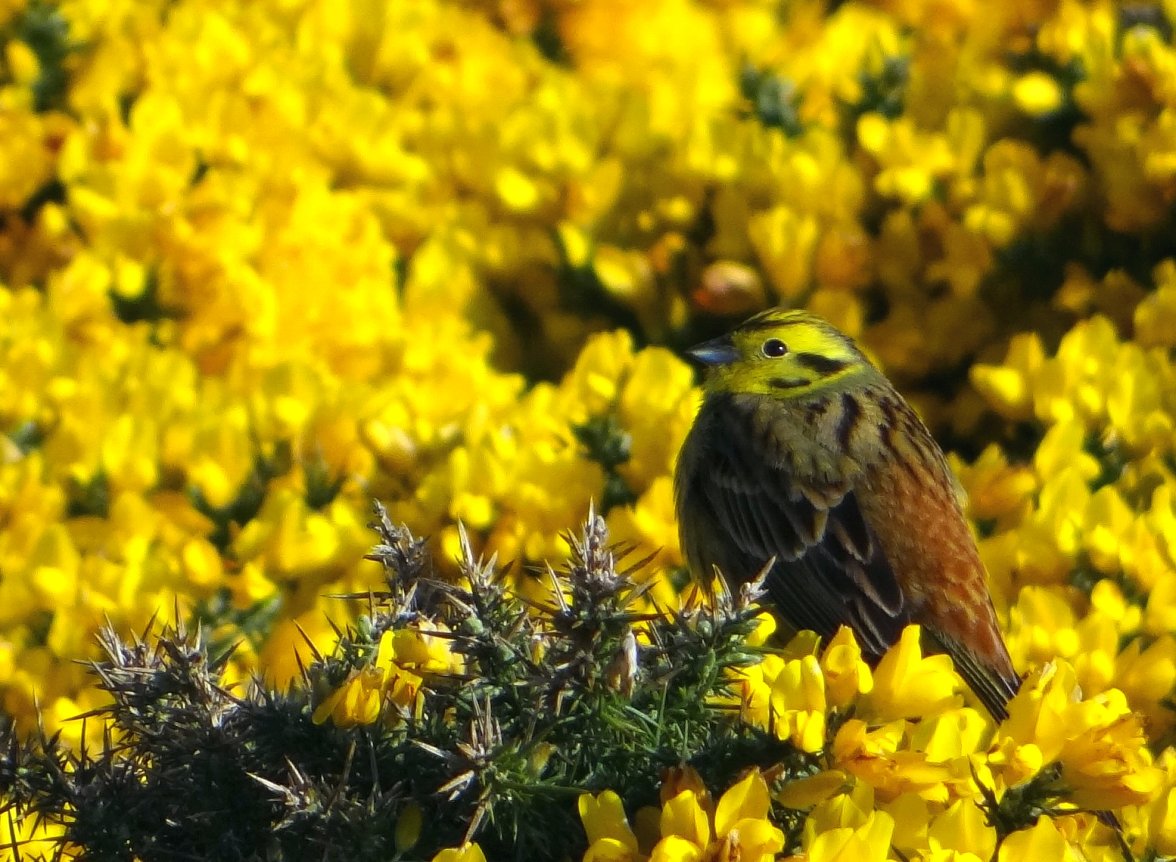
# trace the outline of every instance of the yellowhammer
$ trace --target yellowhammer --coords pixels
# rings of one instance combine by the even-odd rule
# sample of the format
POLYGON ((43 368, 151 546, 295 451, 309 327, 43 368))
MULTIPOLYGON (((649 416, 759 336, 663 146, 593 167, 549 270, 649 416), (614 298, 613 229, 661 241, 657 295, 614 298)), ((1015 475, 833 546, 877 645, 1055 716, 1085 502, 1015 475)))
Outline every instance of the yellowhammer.
POLYGON ((682 449, 676 473, 676 499, 682 546, 691 571, 708 582, 715 568, 733 585, 750 581, 773 559, 765 587, 787 623, 829 637, 843 624, 852 628, 867 659, 875 663, 909 623, 921 624, 928 648, 950 654, 964 679, 997 721, 1007 717, 1006 705, 1021 684, 1000 633, 977 548, 962 511, 958 486, 937 443, 909 405, 848 337, 818 317, 799 311, 773 309, 755 316, 730 333, 688 351, 708 367, 703 404, 682 449))

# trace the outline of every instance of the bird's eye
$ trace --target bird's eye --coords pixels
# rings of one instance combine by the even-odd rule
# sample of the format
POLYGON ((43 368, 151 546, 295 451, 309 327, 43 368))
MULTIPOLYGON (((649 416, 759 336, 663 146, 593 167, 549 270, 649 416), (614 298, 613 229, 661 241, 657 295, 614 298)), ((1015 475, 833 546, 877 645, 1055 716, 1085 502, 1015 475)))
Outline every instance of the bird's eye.
POLYGON ((783 356, 788 353, 788 347, 781 339, 772 338, 765 341, 762 347, 763 355, 769 358, 778 358, 783 356))

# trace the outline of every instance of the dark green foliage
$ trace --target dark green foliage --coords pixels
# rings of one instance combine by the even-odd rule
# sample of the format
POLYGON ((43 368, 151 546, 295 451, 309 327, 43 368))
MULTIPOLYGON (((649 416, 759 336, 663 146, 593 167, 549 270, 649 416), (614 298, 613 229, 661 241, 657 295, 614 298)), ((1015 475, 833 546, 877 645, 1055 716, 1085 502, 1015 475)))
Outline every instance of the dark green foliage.
POLYGON ((748 64, 740 70, 740 91, 746 103, 748 113, 766 127, 779 129, 788 137, 796 137, 804 131, 799 115, 800 95, 792 81, 748 64))
POLYGON ((881 69, 875 74, 870 74, 863 70, 859 75, 862 91, 860 100, 853 108, 852 112, 855 118, 870 112, 876 112, 889 119, 895 119, 901 116, 905 109, 906 90, 909 80, 910 59, 905 56, 887 56, 882 62, 881 69))
POLYGON ((161 300, 159 277, 155 271, 149 271, 145 277, 142 291, 136 295, 129 296, 111 288, 108 294, 112 310, 119 320, 126 324, 132 324, 140 322, 152 323, 180 317, 180 310, 165 307, 161 300))
POLYGON ((65 65, 66 59, 75 46, 70 43, 68 22, 54 3, 33 0, 14 21, 13 36, 27 43, 37 58, 40 68, 40 76, 33 86, 36 110, 41 111, 64 108, 64 97, 69 81, 65 65))
MULTIPOLYGON (((23 745, 9 738, 6 755, 0 763, 0 785, 12 810, 66 824, 65 838, 82 849, 77 858, 100 860, 316 858, 323 850, 303 857, 302 850, 327 847, 342 818, 364 804, 375 811, 388 811, 396 787, 385 787, 366 769, 347 774, 346 766, 365 739, 307 721, 303 696, 284 697, 257 690, 240 699, 218 684, 228 656, 210 657, 200 635, 182 629, 122 643, 108 628, 100 636, 106 658, 94 666, 99 686, 112 695, 113 705, 86 719, 106 721, 108 730, 101 750, 70 752, 54 738, 23 745), (296 795, 304 782, 311 787, 310 799, 298 799, 308 816, 283 831, 291 800, 274 795, 269 781, 296 795)), ((369 843, 388 849, 395 820, 372 824, 369 843)))
POLYGON ((98 472, 90 478, 88 482, 83 483, 76 481, 72 482, 68 513, 70 517, 88 516, 107 517, 109 513, 110 496, 108 479, 104 473, 98 472))
MULTIPOLYGON (((1014 832, 1032 827, 1042 815, 1056 818, 1074 810, 1059 805, 1070 793, 1063 779, 1061 766, 1055 762, 1027 781, 1007 789, 1004 795, 998 800, 995 792, 982 781, 973 768, 973 776, 984 800, 980 804, 989 824, 994 827, 1000 842, 1014 832)), ((1121 856, 1127 862, 1132 862, 1135 858, 1125 839, 1118 819, 1111 812, 1095 812, 1101 822, 1113 829, 1121 856)))
POLYGON ((253 468, 238 491, 236 498, 225 507, 215 507, 205 497, 201 489, 194 487, 188 489, 189 496, 195 508, 210 519, 216 525, 209 539, 224 555, 228 553, 234 526, 242 526, 250 522, 262 509, 270 481, 290 471, 293 461, 290 441, 281 441, 271 453, 256 452, 253 468))
POLYGON ((631 453, 631 435, 625 431, 616 415, 610 413, 594 417, 580 425, 573 426, 573 432, 577 439, 586 450, 589 458, 602 466, 605 471, 605 485, 601 500, 604 515, 615 505, 627 505, 636 501, 637 496, 617 469, 629 461, 631 453))
POLYGON ((815 765, 787 745, 742 724, 735 712, 714 702, 727 691, 726 669, 754 664, 760 656, 744 642, 753 625, 755 590, 720 598, 715 607, 653 614, 637 612, 642 562, 622 567, 625 549, 609 546, 603 520, 591 514, 564 571, 543 573, 553 586, 551 605, 526 601, 513 593, 493 560, 481 561, 466 546, 458 584, 437 578, 424 543, 394 525, 377 506, 380 541, 370 556, 385 566, 386 590, 367 598, 369 611, 341 634, 336 651, 309 664, 301 685, 282 695, 254 686, 232 693, 220 683, 229 655, 214 653, 200 631, 170 630, 122 641, 109 629, 101 634, 104 659, 93 666, 97 684, 113 701, 84 720, 102 722, 109 729, 101 750, 68 751, 57 739, 7 740, 0 766, 0 789, 10 814, 63 824, 62 846, 85 860, 267 859, 428 860, 441 848, 476 839, 490 859, 566 859, 582 855, 586 841, 575 806, 578 795, 610 788, 622 794, 628 810, 655 802, 662 769, 690 762, 719 790, 752 765, 781 764, 779 775, 807 774, 815 765), (386 699, 377 722, 348 728, 312 721, 314 708, 354 674, 373 665, 383 633, 408 629, 448 638, 458 670, 425 676, 418 714, 386 699), (422 825, 415 845, 397 848, 397 826, 409 805, 420 808, 422 825))

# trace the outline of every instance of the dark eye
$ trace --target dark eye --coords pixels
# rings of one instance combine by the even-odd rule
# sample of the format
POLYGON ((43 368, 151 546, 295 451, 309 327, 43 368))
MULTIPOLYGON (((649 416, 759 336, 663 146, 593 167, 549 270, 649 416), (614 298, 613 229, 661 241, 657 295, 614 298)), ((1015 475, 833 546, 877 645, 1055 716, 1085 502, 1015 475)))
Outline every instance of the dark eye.
POLYGON ((764 355, 769 358, 778 358, 783 356, 788 353, 788 347, 784 342, 776 338, 772 338, 765 341, 761 348, 764 355))

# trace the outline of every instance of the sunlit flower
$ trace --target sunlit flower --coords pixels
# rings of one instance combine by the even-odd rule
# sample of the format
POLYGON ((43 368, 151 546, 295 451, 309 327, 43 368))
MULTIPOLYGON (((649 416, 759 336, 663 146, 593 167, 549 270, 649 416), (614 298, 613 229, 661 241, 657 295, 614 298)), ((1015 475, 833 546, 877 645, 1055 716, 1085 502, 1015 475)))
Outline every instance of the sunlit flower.
POLYGON ((921 629, 917 626, 907 626, 898 643, 888 651, 874 671, 872 689, 863 699, 863 709, 881 721, 927 714, 933 714, 959 702, 959 682, 953 672, 950 658, 943 654, 924 656, 920 644, 921 629))
POLYGON ((486 862, 485 856, 477 843, 473 842, 457 848, 446 848, 434 855, 432 862, 486 862))
POLYGON ((775 800, 786 807, 800 809, 809 807, 825 801, 835 794, 844 791, 850 781, 849 775, 839 770, 827 770, 814 775, 790 781, 774 796, 775 800))
POLYGON ((845 708, 860 694, 868 694, 873 688, 873 676, 869 667, 865 662, 851 630, 843 625, 825 646, 820 659, 821 670, 825 681, 827 700, 831 708, 845 708))
POLYGON ((826 712, 827 706, 824 675, 817 657, 811 654, 790 658, 768 654, 759 663, 739 670, 734 679, 739 688, 739 707, 744 720, 756 726, 773 730, 781 739, 789 739, 803 750, 815 753, 825 746, 826 712))
POLYGON ((928 829, 928 843, 933 853, 947 851, 972 854, 981 859, 990 859, 997 843, 997 832, 988 822, 984 813, 972 799, 959 799, 954 802, 942 813, 934 817, 928 829))
POLYGON ((1031 470, 1024 466, 1010 464, 1002 451, 996 445, 987 446, 977 460, 970 464, 964 464, 957 460, 953 466, 967 494, 968 511, 971 516, 980 520, 995 519, 1003 523, 1017 523, 1030 513, 1032 502, 1032 494, 1037 489, 1038 481, 1031 470))
MULTIPOLYGON (((768 861, 783 848, 784 836, 768 819, 770 803, 767 785, 758 771, 754 771, 726 791, 714 806, 697 773, 688 769, 678 775, 672 786, 663 786, 659 828, 660 837, 650 849, 648 858, 652 860, 671 860, 713 858, 739 858, 768 861)), ((584 860, 634 860, 647 858, 638 854, 637 839, 629 825, 618 796, 610 790, 593 797, 587 794, 580 797, 578 809, 590 843, 584 860)))
POLYGON ((922 752, 911 750, 905 746, 906 723, 901 721, 896 721, 871 730, 861 720, 851 719, 839 730, 832 747, 833 762, 876 790, 881 798, 890 800, 904 793, 926 794, 937 801, 945 801, 949 792, 947 784, 953 776, 948 764, 931 762, 922 752))
POLYGON ((1122 693, 1113 688, 1085 702, 1076 686, 1074 670, 1060 660, 1032 678, 1010 704, 1010 717, 1001 726, 988 762, 999 770, 1009 785, 1017 784, 1035 775, 1043 766, 1056 761, 1061 764, 1062 779, 1072 791, 1071 801, 1080 806, 1103 809, 1147 802, 1159 790, 1161 773, 1154 767, 1138 717, 1131 712, 1122 693))
POLYGON ((889 858, 891 836, 894 828, 894 822, 886 813, 877 811, 871 813, 863 824, 858 828, 843 827, 822 832, 813 841, 807 851, 809 862, 850 862, 854 860, 876 860, 880 862, 889 858))
POLYGON ((1042 72, 1032 72, 1020 77, 1013 85, 1013 97, 1018 107, 1026 113, 1035 116, 1049 113, 1058 109, 1061 104, 1063 96, 1058 81, 1042 72))
POLYGON ((999 862, 1012 862, 1016 860, 1033 858, 1063 860, 1067 862, 1077 862, 1083 857, 1062 835, 1055 824, 1047 816, 1041 815, 1033 827, 1015 832, 1006 838, 1001 844, 998 856, 999 862))
POLYGON ((381 717, 393 721, 406 717, 419 718, 423 707, 421 689, 426 674, 457 670, 461 664, 449 653, 448 642, 437 636, 413 629, 401 629, 383 632, 370 665, 353 670, 345 681, 319 703, 312 716, 315 723, 324 723, 329 717, 336 726, 345 727, 373 723, 381 717))
POLYGON ((579 797, 578 806, 581 821, 587 834, 589 847, 584 857, 584 862, 615 860, 634 860, 638 858, 638 848, 637 839, 630 828, 621 799, 616 793, 610 790, 602 792, 594 797, 586 793, 579 797))

